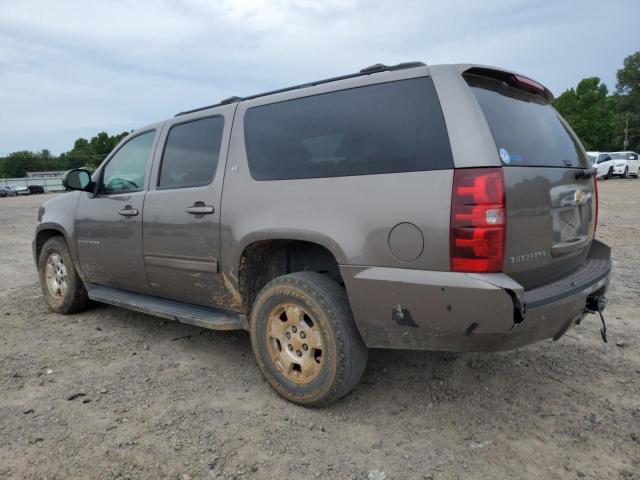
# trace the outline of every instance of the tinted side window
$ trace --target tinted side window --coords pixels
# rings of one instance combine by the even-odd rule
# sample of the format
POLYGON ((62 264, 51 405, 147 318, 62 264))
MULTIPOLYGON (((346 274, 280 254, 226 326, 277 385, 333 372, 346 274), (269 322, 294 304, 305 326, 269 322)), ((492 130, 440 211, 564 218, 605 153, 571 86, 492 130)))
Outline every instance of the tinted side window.
POLYGON ((224 124, 224 118, 219 116, 195 120, 187 123, 175 125, 170 129, 163 154, 158 184, 158 188, 181 188, 207 185, 213 180, 218 163, 224 124))
POLYGON ((150 131, 137 136, 130 140, 118 150, 105 167, 102 176, 100 188, 100 192, 105 193, 115 193, 137 191, 142 190, 144 186, 147 168, 155 135, 155 131, 150 131))
POLYGON ((251 175, 255 180, 276 180, 377 174, 446 169, 453 168, 452 156, 445 124, 433 83, 429 77, 418 78, 351 89, 281 102, 249 109, 245 116, 245 136, 248 161, 251 175))

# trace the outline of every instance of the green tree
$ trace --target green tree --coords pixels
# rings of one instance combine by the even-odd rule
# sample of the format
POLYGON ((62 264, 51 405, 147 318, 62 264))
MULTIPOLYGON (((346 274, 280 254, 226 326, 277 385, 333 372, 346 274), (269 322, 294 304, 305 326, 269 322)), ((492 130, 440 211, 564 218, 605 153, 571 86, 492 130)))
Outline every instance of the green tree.
POLYGON ((0 178, 24 177, 27 171, 50 170, 67 170, 80 167, 96 168, 129 132, 124 132, 114 135, 109 135, 105 132, 100 132, 89 140, 80 137, 75 141, 72 149, 63 153, 58 157, 53 156, 47 148, 36 153, 29 151, 14 152, 5 157, 0 159, 0 178))
POLYGON ((623 62, 623 67, 617 71, 616 95, 614 97, 619 115, 618 125, 616 127, 616 141, 622 146, 624 139, 624 128, 628 125, 628 137, 629 143, 628 148, 631 150, 640 151, 640 51, 625 58, 623 62))
POLYGON ((6 178, 25 177, 27 171, 36 171, 42 169, 42 160, 37 153, 29 151, 20 151, 11 153, 0 162, 0 175, 6 178))
POLYGON ((598 77, 591 77, 582 80, 575 89, 571 88, 562 93, 554 102, 554 106, 572 127, 588 150, 601 150, 605 151, 614 149, 615 126, 617 122, 615 105, 608 95, 608 90, 606 85, 602 83, 598 77))
POLYGON ((100 132, 89 140, 81 137, 74 142, 74 146, 71 150, 60 155, 58 162, 60 169, 65 170, 81 167, 96 168, 113 149, 129 132, 124 132, 120 134, 111 136, 104 132, 100 132))

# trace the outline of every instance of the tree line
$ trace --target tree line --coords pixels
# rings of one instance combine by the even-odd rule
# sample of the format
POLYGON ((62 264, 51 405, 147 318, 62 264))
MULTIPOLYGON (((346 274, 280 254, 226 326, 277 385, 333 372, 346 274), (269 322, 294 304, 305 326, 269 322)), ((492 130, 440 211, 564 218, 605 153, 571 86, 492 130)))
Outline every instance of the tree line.
POLYGON ((617 70, 615 91, 610 95, 606 85, 597 77, 592 77, 581 80, 575 88, 571 88, 562 93, 554 102, 555 107, 571 126, 579 137, 587 150, 606 151, 632 150, 640 153, 640 51, 625 58, 621 69, 617 70), (625 137, 628 143, 625 148, 625 137))
MULTIPOLYGON (((615 91, 610 95, 606 85, 597 77, 591 77, 581 80, 576 87, 567 90, 554 100, 554 106, 573 128, 583 143, 587 150, 614 151, 626 149, 640 152, 640 51, 625 58, 621 69, 617 70, 617 81, 615 91), (628 143, 625 148, 625 137, 628 143)), ((76 140, 72 149, 56 157, 46 149, 39 152, 25 151, 14 152, 0 159, 0 178, 13 178, 25 176, 27 171, 65 170, 80 167, 96 168, 101 162, 128 132, 112 135, 102 132, 88 140, 82 137, 76 140)))
POLYGON ((26 176, 26 172, 37 171, 56 171, 68 170, 73 168, 84 167, 95 169, 102 161, 129 132, 125 132, 115 135, 109 135, 105 132, 100 132, 89 140, 80 137, 76 140, 72 149, 57 156, 52 155, 48 148, 38 152, 28 151, 20 151, 14 152, 0 159, 0 178, 17 178, 26 176))

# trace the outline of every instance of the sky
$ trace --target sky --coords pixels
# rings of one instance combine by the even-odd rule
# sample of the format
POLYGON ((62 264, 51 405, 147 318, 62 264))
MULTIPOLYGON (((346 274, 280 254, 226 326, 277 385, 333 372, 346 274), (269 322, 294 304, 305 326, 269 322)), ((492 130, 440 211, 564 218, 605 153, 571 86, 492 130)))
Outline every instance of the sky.
POLYGON ((170 117, 179 111, 217 102, 232 95, 242 96, 356 71, 371 64, 422 61, 428 64, 468 62, 499 66, 518 71, 546 85, 556 96, 589 76, 599 76, 613 91, 616 73, 625 57, 640 49, 640 0, 448 0, 444 1, 290 0, 134 0, 93 1, 89 0, 0 0, 0 156, 13 151, 50 149, 55 155, 70 149, 77 137, 90 137, 103 130, 113 135, 170 117))

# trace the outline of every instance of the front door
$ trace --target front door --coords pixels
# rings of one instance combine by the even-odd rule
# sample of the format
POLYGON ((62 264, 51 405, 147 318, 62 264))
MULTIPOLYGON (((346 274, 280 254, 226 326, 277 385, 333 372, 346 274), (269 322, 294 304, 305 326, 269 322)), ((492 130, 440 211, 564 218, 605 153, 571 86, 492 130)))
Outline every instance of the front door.
POLYGON ((141 293, 151 293, 145 272, 142 249, 142 217, 145 191, 156 134, 154 129, 139 134, 130 139, 117 150, 98 174, 98 190, 96 195, 81 193, 76 212, 76 246, 81 267, 88 282, 141 293))
POLYGON ((149 281, 154 295, 206 306, 231 307, 227 299, 218 264, 220 253, 220 205, 223 181, 224 163, 235 105, 220 108, 218 113, 199 117, 177 118, 165 128, 161 142, 164 146, 161 156, 154 167, 153 182, 146 196, 143 223, 144 260, 149 281))

